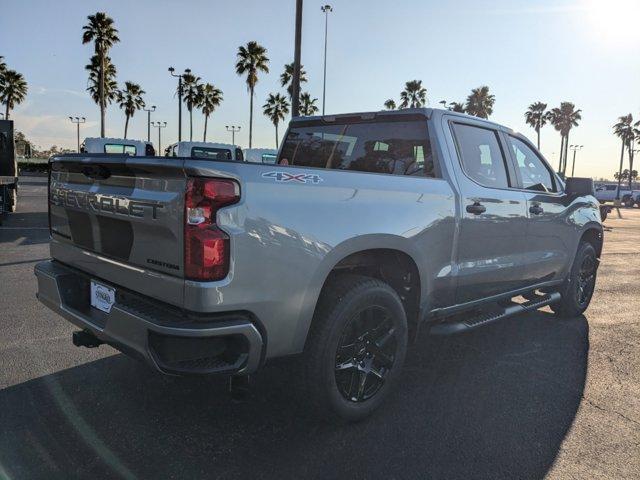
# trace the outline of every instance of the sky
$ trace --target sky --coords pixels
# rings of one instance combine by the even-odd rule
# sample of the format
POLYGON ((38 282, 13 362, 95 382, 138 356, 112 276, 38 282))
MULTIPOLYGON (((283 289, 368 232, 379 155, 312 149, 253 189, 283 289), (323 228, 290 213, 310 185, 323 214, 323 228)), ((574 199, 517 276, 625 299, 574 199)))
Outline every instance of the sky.
MULTIPOLYGON (((620 145, 611 128, 619 116, 630 113, 640 120, 640 0, 453 0, 448 2, 425 0, 332 0, 328 34, 326 114, 378 110, 388 97, 397 100, 406 80, 420 79, 426 88, 430 106, 439 107, 439 101, 464 101, 472 88, 487 84, 497 99, 491 119, 523 133, 535 142, 535 132, 523 122, 527 105, 540 100, 552 107, 569 100, 582 110, 582 123, 571 132, 570 143, 584 145, 576 160, 576 176, 611 177, 618 167, 620 145)), ((86 92, 87 76, 84 66, 92 54, 92 46, 81 44, 82 27, 89 15, 102 10, 113 18, 121 40, 109 53, 118 71, 118 82, 134 81, 143 87, 147 104, 158 106, 151 119, 169 123, 162 133, 162 146, 177 140, 177 112, 176 83, 166 68, 188 69, 224 91, 224 101, 209 119, 208 141, 231 142, 224 125, 241 125, 235 142, 248 147, 249 97, 244 80, 234 70, 237 47, 254 39, 267 48, 271 73, 260 75, 256 89, 253 147, 275 147, 275 130, 260 108, 271 91, 285 93, 278 81, 284 65, 293 59, 295 0, 125 0, 4 0, 0 20, 0 52, 10 68, 22 72, 29 84, 28 99, 11 113, 17 127, 41 148, 56 145, 75 149, 75 128, 67 116, 85 116, 88 122, 81 129, 81 137, 99 136, 99 109, 86 92)), ((324 26, 323 1, 304 0, 302 62, 310 80, 301 88, 322 101, 324 26)), ((542 130, 542 153, 556 166, 561 137, 549 125, 542 130)), ((124 113, 112 104, 107 112, 107 136, 122 137, 124 128, 124 113)), ((129 138, 147 139, 146 112, 137 112, 130 123, 129 138)), ((202 139, 203 115, 194 111, 194 139, 202 139)), ((188 119, 183 108, 183 139, 189 135, 188 119)), ((152 141, 157 142, 157 130, 153 130, 152 141)))

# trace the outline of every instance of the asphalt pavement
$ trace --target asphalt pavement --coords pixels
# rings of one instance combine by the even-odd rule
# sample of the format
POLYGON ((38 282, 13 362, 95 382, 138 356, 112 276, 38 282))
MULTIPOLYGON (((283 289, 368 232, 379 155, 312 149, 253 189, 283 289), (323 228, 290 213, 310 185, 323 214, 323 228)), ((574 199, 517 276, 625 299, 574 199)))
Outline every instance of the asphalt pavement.
POLYGON ((433 479, 640 478, 640 254, 640 209, 622 210, 623 219, 610 214, 596 292, 590 309, 582 317, 561 321, 545 310, 503 321, 467 334, 443 338, 422 335, 408 356, 399 391, 371 418, 355 425, 332 423, 312 417, 297 384, 296 358, 275 362, 251 378, 250 392, 241 400, 230 395, 224 379, 166 377, 106 346, 91 350, 72 346, 71 334, 75 328, 37 302, 33 264, 49 257, 45 179, 34 177, 22 177, 18 212, 7 217, 0 229, 0 479, 137 478, 144 479, 185 478, 290 478, 433 479))

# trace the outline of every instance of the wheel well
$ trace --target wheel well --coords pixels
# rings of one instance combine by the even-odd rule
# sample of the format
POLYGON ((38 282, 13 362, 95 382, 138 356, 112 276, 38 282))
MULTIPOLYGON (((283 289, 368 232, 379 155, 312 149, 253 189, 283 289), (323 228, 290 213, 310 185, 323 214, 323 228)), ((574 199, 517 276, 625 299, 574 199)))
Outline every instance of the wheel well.
POLYGON ((589 243, 593 246, 596 251, 597 257, 600 258, 602 250, 603 244, 603 235, 601 231, 594 228, 592 228, 585 231, 581 237, 580 241, 585 241, 589 243))
POLYGON ((420 282, 419 272, 415 262, 409 255, 399 250, 389 249, 371 249, 351 254, 335 265, 325 281, 323 288, 332 281, 333 276, 343 273, 353 273, 377 278, 387 283, 396 291, 404 306, 407 316, 410 338, 415 334, 418 325, 421 287, 420 282))

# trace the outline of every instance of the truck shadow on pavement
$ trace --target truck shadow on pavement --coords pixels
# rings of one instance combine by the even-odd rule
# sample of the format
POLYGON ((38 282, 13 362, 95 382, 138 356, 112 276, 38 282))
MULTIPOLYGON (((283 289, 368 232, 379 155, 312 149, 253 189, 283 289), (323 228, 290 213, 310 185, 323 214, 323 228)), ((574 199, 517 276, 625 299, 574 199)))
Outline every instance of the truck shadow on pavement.
POLYGON ((588 323, 584 317, 561 321, 546 312, 535 312, 462 335, 440 338, 422 335, 407 359, 399 392, 369 420, 356 424, 333 423, 310 415, 304 394, 296 387, 295 358, 274 362, 252 378, 250 394, 241 401, 231 399, 224 379, 180 378, 162 376, 123 355, 116 355, 0 390, 0 471, 12 478, 250 478, 542 478, 551 467, 580 404, 585 382, 588 353, 588 323))
POLYGON ((18 241, 18 245, 33 245, 49 243, 48 212, 18 212, 5 215, 0 226, 0 245, 7 242, 12 243, 18 241))

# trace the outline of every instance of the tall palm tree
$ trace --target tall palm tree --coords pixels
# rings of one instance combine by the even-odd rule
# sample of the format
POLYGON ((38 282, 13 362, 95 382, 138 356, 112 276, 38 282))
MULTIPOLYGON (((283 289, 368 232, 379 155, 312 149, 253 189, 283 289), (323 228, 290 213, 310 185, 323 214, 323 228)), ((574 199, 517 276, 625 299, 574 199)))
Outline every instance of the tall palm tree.
MULTIPOLYGON (((118 88, 116 80, 116 67, 111 63, 111 59, 108 56, 104 58, 104 90, 103 88, 105 106, 109 104, 117 98, 118 88)), ((88 85, 87 90, 96 104, 100 105, 100 61, 97 55, 93 55, 89 64, 84 67, 89 72, 88 85)))
POLYGON ((472 90, 470 95, 467 98, 465 108, 467 114, 486 119, 492 114, 495 101, 495 96, 489 93, 489 86, 482 86, 472 90))
POLYGON ((185 73, 182 77, 182 89, 183 101, 186 105, 189 112, 190 122, 190 141, 193 141, 193 108, 200 104, 200 95, 201 89, 200 85, 201 78, 191 73, 185 73))
MULTIPOLYGON (((292 96, 293 87, 292 82, 294 70, 294 63, 285 64, 283 73, 280 76, 281 87, 286 87, 290 100, 292 96)), ((300 83, 307 82, 306 72, 301 64, 300 69, 300 83)))
POLYGON ((83 28, 82 44, 93 42, 95 53, 98 57, 98 93, 101 121, 101 137, 105 137, 105 120, 106 102, 105 87, 106 79, 105 75, 106 65, 105 59, 108 55, 108 51, 113 45, 119 41, 113 19, 103 12, 98 12, 94 15, 87 16, 88 22, 83 28))
POLYGON ((124 138, 127 138, 129 119, 134 115, 135 111, 139 110, 145 106, 145 103, 142 97, 145 93, 138 84, 132 82, 126 81, 124 90, 118 90, 117 101, 121 109, 123 109, 126 117, 124 133, 124 138))
POLYGON ((614 134, 621 139, 621 152, 618 176, 618 186, 616 195, 616 199, 619 199, 620 190, 620 186, 623 179, 622 174, 625 148, 631 151, 635 135, 633 127, 633 117, 631 113, 630 114, 619 117, 618 122, 613 126, 614 134))
POLYGON ((6 72, 7 68, 7 66, 4 60, 4 56, 0 56, 0 77, 6 72))
POLYGON ((396 102, 392 99, 387 99, 384 103, 384 107, 388 110, 395 110, 397 107, 396 102))
POLYGON ((271 120, 275 127, 276 148, 278 148, 279 143, 278 134, 278 125, 280 121, 284 120, 285 115, 289 113, 289 103, 286 97, 278 93, 274 94, 270 94, 267 98, 266 102, 263 106, 263 113, 271 120))
POLYGON ((5 104, 5 119, 9 119, 10 111, 12 109, 18 104, 22 103, 26 97, 28 86, 22 74, 19 73, 13 70, 5 70, 0 79, 0 104, 5 104))
MULTIPOLYGON (((555 107, 548 112, 549 121, 556 131, 561 132, 563 125, 563 120, 561 111, 559 107, 555 107)), ((559 163, 557 172, 560 173, 562 172, 564 149, 565 137, 561 134, 561 144, 559 152, 559 163)))
POLYGON ((197 106, 200 108, 205 118, 203 137, 203 141, 206 141, 208 121, 209 117, 221 103, 223 100, 223 92, 212 84, 206 83, 200 86, 199 102, 197 106))
POLYGON ((550 118, 547 109, 547 104, 542 102, 536 102, 531 104, 525 114, 526 123, 536 130, 537 138, 537 145, 538 151, 540 148, 540 132, 541 128, 545 125, 550 118))
POLYGON ((311 116, 318 112, 319 108, 315 104, 318 99, 316 98, 311 98, 310 92, 303 92, 300 96, 300 114, 303 116, 311 116))
POLYGON ((248 90, 250 94, 250 112, 249 135, 249 148, 252 148, 252 132, 254 88, 258 81, 258 73, 261 71, 265 73, 269 72, 268 64, 269 60, 266 54, 268 50, 254 41, 249 41, 246 46, 240 46, 237 53, 237 61, 235 66, 236 74, 241 75, 246 74, 246 82, 248 90))
POLYGON ((553 108, 549 115, 550 120, 556 130, 560 131, 561 137, 561 149, 559 169, 559 173, 565 175, 567 166, 567 162, 569 141, 569 135, 572 128, 577 127, 578 123, 581 119, 581 109, 576 109, 574 104, 570 102, 561 102, 560 107, 553 108))
POLYGON ((459 102, 450 102, 448 107, 448 110, 455 112, 462 113, 466 113, 465 107, 463 103, 459 102))
POLYGON ((405 83, 405 88, 400 94, 401 103, 399 108, 418 108, 424 106, 427 101, 427 90, 422 85, 422 80, 413 80, 405 83))

